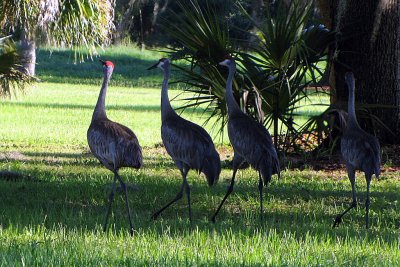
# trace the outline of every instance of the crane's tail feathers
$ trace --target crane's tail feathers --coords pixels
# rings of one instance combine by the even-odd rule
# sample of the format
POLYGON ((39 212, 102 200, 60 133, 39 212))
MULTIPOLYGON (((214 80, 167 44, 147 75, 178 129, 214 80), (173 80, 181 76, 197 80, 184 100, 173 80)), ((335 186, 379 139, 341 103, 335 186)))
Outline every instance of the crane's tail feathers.
POLYGON ((378 154, 376 159, 375 160, 375 174, 376 178, 379 178, 381 171, 380 167, 381 165, 381 160, 380 149, 378 146, 378 154))
POLYGON ((126 166, 129 166, 138 169, 143 165, 143 159, 141 147, 137 145, 130 145, 132 146, 128 147, 129 150, 127 154, 130 156, 125 158, 126 164, 126 166))
POLYGON ((377 166, 376 165, 375 174, 375 175, 378 180, 381 172, 380 167, 380 166, 381 165, 377 166))
POLYGON ((276 158, 266 155, 260 160, 258 168, 260 171, 262 177, 265 184, 269 183, 273 174, 277 174, 278 175, 278 179, 280 179, 280 169, 279 160, 276 158))
POLYGON ((212 186, 217 183, 221 170, 221 163, 218 154, 215 156, 216 155, 206 157, 204 160, 201 172, 203 172, 206 177, 209 186, 212 186))
POLYGON ((266 166, 269 164, 263 164, 259 170, 262 178, 264 182, 264 185, 267 185, 271 180, 272 173, 272 169, 271 166, 266 166))

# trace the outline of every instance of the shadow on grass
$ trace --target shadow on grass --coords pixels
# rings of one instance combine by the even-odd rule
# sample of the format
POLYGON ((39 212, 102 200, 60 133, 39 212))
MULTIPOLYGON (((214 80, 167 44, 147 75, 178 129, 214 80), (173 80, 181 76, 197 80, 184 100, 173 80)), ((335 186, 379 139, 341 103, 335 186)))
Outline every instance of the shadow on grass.
MULTIPOLYGON (((4 104, 10 106, 15 106, 29 108, 41 108, 39 109, 46 108, 61 109, 66 110, 71 109, 84 110, 82 109, 93 110, 95 105, 82 105, 72 104, 50 103, 42 103, 20 102, 8 102, 4 104)), ((131 111, 156 112, 160 112, 160 105, 137 105, 134 104, 130 105, 107 105, 106 110, 124 111, 131 111)), ((206 109, 198 107, 199 108, 187 108, 184 113, 181 113, 181 110, 177 110, 177 113, 184 117, 193 114, 202 115, 206 109)))
MULTIPOLYGON (((227 201, 220 213, 215 225, 208 220, 226 192, 226 183, 222 181, 210 190, 202 177, 193 179, 192 174, 189 180, 191 185, 194 226, 202 231, 215 231, 221 234, 232 232, 250 236, 259 231, 268 231, 272 229, 280 234, 292 233, 299 239, 304 238, 308 235, 323 235, 334 239, 338 236, 345 236, 356 239, 366 234, 370 240, 384 238, 385 242, 392 243, 399 241, 390 232, 400 226, 400 222, 388 217, 393 213, 385 211, 396 207, 390 207, 385 203, 398 200, 398 192, 382 192, 372 191, 371 222, 372 227, 379 223, 379 235, 368 235, 368 231, 363 230, 364 214, 363 210, 351 213, 346 216, 342 226, 337 229, 330 229, 335 216, 327 211, 335 205, 335 199, 339 198, 345 207, 351 194, 346 190, 328 190, 316 189, 310 190, 306 188, 310 181, 300 181, 289 184, 274 183, 266 189, 265 206, 265 225, 259 223, 259 206, 256 178, 253 184, 238 182, 235 190, 227 201), (312 204, 293 208, 300 202, 312 204)), ((27 181, 14 182, 0 181, 0 194, 2 198, 0 205, 0 220, 5 230, 10 224, 21 228, 43 225, 51 229, 60 224, 73 231, 99 231, 104 219, 109 186, 112 180, 110 175, 110 183, 105 183, 96 177, 84 182, 74 174, 64 174, 58 180, 56 172, 33 169, 31 174, 40 177, 56 177, 55 181, 42 181, 38 183, 27 181)), ((156 222, 149 219, 152 213, 174 197, 181 185, 180 172, 173 168, 162 175, 147 176, 146 171, 139 173, 123 173, 124 181, 133 182, 139 187, 139 191, 129 191, 130 205, 134 215, 134 222, 139 231, 151 231, 162 235, 167 225, 177 235, 190 235, 191 229, 187 219, 187 209, 185 197, 165 211, 156 222)), ((110 222, 116 232, 127 228, 127 218, 122 194, 117 194, 113 209, 113 215, 110 222)), ((74 153, 65 153, 66 157, 74 158, 74 153)))
MULTIPOLYGON (((112 48, 112 50, 98 57, 93 57, 93 60, 89 59, 82 63, 74 64, 74 51, 70 50, 56 50, 51 53, 46 49, 39 49, 37 59, 37 76, 44 81, 48 82, 57 83, 86 84, 101 84, 102 70, 102 66, 97 59, 112 61, 115 65, 115 69, 113 73, 113 77, 109 84, 113 86, 129 86, 160 87, 162 79, 162 72, 159 70, 148 71, 147 68, 154 64, 160 58, 151 58, 147 59, 143 57, 139 58, 129 54, 127 48, 121 48, 125 51, 118 53, 118 48, 112 48)), ((175 87, 179 85, 173 85, 170 87, 175 87)))
MULTIPOLYGON (((47 50, 39 49, 37 59, 37 76, 48 82, 60 83, 87 84, 100 84, 102 75, 102 66, 99 62, 100 57, 94 57, 93 61, 89 58, 86 62, 74 64, 74 51, 68 50, 56 50, 51 53, 47 50)), ((111 60, 115 65, 114 78, 111 82, 112 85, 129 86, 155 86, 161 83, 161 72, 147 71, 148 67, 155 63, 153 59, 138 59, 125 54, 115 54, 101 57, 104 60, 111 60)))
MULTIPOLYGON (((49 166, 56 165, 69 165, 75 166, 79 168, 84 167, 102 167, 101 163, 88 151, 80 153, 80 152, 73 153, 57 152, 25 152, 21 154, 23 158, 21 159, 16 159, 8 157, 0 158, 0 163, 7 163, 11 161, 18 161, 26 165, 44 164, 49 166)), ((144 162, 142 169, 150 169, 169 168, 176 169, 175 163, 169 158, 161 158, 158 156, 144 156, 143 162, 144 162)), ((125 169, 130 169, 128 168, 122 168, 125 169)))
MULTIPOLYGON (((18 106, 32 108, 32 107, 37 108, 44 108, 67 109, 77 109, 81 110, 84 109, 93 110, 95 106, 91 105, 83 105, 71 104, 49 103, 41 103, 19 102, 8 102, 7 105, 12 106, 18 106)), ((111 110, 136 111, 160 111, 160 106, 158 105, 107 105, 107 110, 111 110)))

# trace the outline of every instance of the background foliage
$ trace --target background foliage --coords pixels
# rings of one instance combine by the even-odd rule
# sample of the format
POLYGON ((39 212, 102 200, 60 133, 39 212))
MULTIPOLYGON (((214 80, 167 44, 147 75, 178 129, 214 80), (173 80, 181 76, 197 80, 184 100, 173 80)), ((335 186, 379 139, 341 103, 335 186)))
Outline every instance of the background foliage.
POLYGON ((10 97, 16 88, 17 90, 23 91, 26 85, 32 82, 33 78, 21 71, 21 60, 16 48, 15 44, 10 37, 0 37, 0 93, 0 97, 6 96, 10 97))

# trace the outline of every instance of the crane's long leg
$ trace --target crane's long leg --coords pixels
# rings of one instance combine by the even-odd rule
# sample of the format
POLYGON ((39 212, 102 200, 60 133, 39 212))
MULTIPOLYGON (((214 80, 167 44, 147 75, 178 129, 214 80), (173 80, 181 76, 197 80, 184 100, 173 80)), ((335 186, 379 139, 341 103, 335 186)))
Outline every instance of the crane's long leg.
POLYGON ((348 173, 349 179, 351 183, 352 189, 352 200, 353 198, 351 205, 342 213, 338 215, 337 216, 333 225, 333 228, 337 226, 341 223, 342 219, 343 216, 353 208, 355 208, 357 205, 357 201, 355 187, 355 170, 350 166, 346 166, 348 173))
POLYGON ((183 182, 184 180, 185 191, 187 196, 188 208, 190 224, 192 224, 192 213, 191 206, 190 191, 190 187, 187 181, 187 172, 188 174, 187 168, 185 168, 182 170, 183 182))
POLYGON ((115 193, 115 187, 117 178, 117 174, 115 172, 114 174, 114 179, 111 190, 109 197, 108 207, 105 219, 103 226, 103 231, 106 232, 108 223, 108 219, 111 211, 113 201, 115 193))
POLYGON ((215 223, 217 214, 218 214, 225 201, 232 192, 234 187, 234 183, 237 170, 237 168, 234 168, 233 170, 233 174, 231 180, 230 186, 229 186, 225 196, 224 197, 211 219, 212 222, 215 223))
POLYGON ((133 231, 134 229, 131 217, 131 213, 128 200, 127 189, 126 185, 118 174, 117 172, 117 177, 119 181, 124 192, 125 198, 126 210, 127 208, 129 222, 130 226, 130 234, 133 235, 133 231))
POLYGON ((183 191, 185 187, 185 180, 183 180, 181 187, 179 191, 173 200, 171 201, 159 210, 153 214, 151 218, 154 220, 166 209, 171 205, 182 198, 183 196, 183 191))
POLYGON ((259 191, 260 207, 260 215, 261 225, 263 222, 263 181, 261 175, 260 171, 259 173, 258 171, 259 175, 259 183, 258 187, 259 191))
POLYGON ((366 222, 366 229, 370 228, 369 227, 369 216, 370 198, 370 185, 372 177, 372 175, 370 174, 366 175, 367 189, 365 206, 366 210, 366 214, 365 218, 366 222))

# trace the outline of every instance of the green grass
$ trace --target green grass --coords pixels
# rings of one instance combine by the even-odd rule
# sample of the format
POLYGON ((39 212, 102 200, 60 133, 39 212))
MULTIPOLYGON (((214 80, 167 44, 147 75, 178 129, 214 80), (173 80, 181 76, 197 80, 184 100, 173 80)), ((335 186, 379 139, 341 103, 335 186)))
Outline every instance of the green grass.
POLYGON ((154 51, 141 51, 134 47, 119 46, 109 48, 105 51, 99 50, 99 55, 85 58, 84 62, 81 62, 75 58, 75 53, 68 49, 48 48, 38 49, 37 70, 37 74, 43 81, 57 83, 101 85, 102 67, 97 59, 110 60, 115 64, 115 68, 113 78, 110 83, 111 85, 122 86, 138 86, 155 87, 161 83, 158 78, 160 76, 158 72, 150 71, 146 70, 163 56, 161 53, 154 51))
MULTIPOLYGON (((359 199, 359 207, 348 214, 338 229, 331 228, 335 216, 350 204, 350 186, 344 170, 329 172, 309 170, 286 170, 279 181, 275 177, 266 190, 264 205, 264 225, 259 222, 258 176, 253 170, 240 171, 234 191, 225 204, 215 224, 210 223, 209 219, 225 193, 231 174, 226 162, 233 154, 226 143, 217 145, 223 161, 223 170, 218 184, 211 188, 207 187, 205 179, 192 171, 188 177, 192 192, 193 226, 189 224, 185 198, 166 210, 157 221, 150 220, 151 214, 176 195, 181 183, 180 174, 163 148, 158 146, 160 139, 160 88, 121 87, 124 79, 131 80, 130 76, 120 78, 113 76, 115 84, 110 87, 107 97, 108 117, 134 129, 144 149, 144 167, 138 171, 127 169, 121 170, 121 175, 128 183, 137 185, 137 190, 129 189, 129 199, 136 231, 133 237, 129 236, 127 218, 122 194, 118 193, 114 202, 109 231, 104 234, 101 229, 105 214, 107 198, 112 180, 112 174, 104 168, 90 155, 86 142, 86 132, 97 96, 101 79, 101 68, 94 67, 96 71, 91 70, 67 84, 60 78, 41 83, 17 99, 0 100, 0 170, 9 170, 24 174, 26 178, 11 180, 0 178, 0 266, 135 266, 139 265, 258 266, 262 265, 383 266, 400 266, 400 187, 399 172, 383 172, 380 181, 374 179, 371 186, 370 230, 364 230, 365 183, 362 174, 358 174, 357 190, 359 199)), ((183 116, 200 123, 205 120, 200 111, 184 112, 183 116)), ((39 74, 60 77, 47 68, 57 67, 49 63, 49 67, 37 69, 39 74)), ((161 73, 152 73, 151 83, 158 84, 161 80, 161 73)), ((315 114, 319 109, 313 106, 302 110, 305 114, 315 114)), ((178 94, 178 90, 171 90, 171 96, 178 94)), ((116 72, 126 70, 117 66, 116 72)), ((320 98, 319 102, 326 102, 326 98, 320 98)), ((74 74, 69 73, 69 78, 74 79, 74 74)), ((147 61, 153 62, 155 56, 147 61)))
MULTIPOLYGON (((37 83, 25 96, 1 102, 0 109, 1 119, 0 138, 1 142, 24 146, 36 146, 52 144, 66 146, 87 146, 86 133, 99 92, 99 86, 56 83, 37 83)), ((161 124, 160 105, 160 89, 135 87, 117 87, 111 86, 108 91, 106 104, 108 117, 134 129, 142 146, 153 146, 161 141, 159 128, 161 124)), ((195 110, 188 109, 183 116, 200 124, 204 122, 206 116, 201 109, 195 110)), ((181 91, 171 90, 170 97, 176 96, 181 91)), ((213 125, 211 121, 206 128, 211 132, 213 125)), ((213 131, 215 138, 219 137, 217 131, 213 131)), ((228 139, 225 132, 225 144, 228 139)), ((178 102, 172 104, 177 107, 178 102)))

